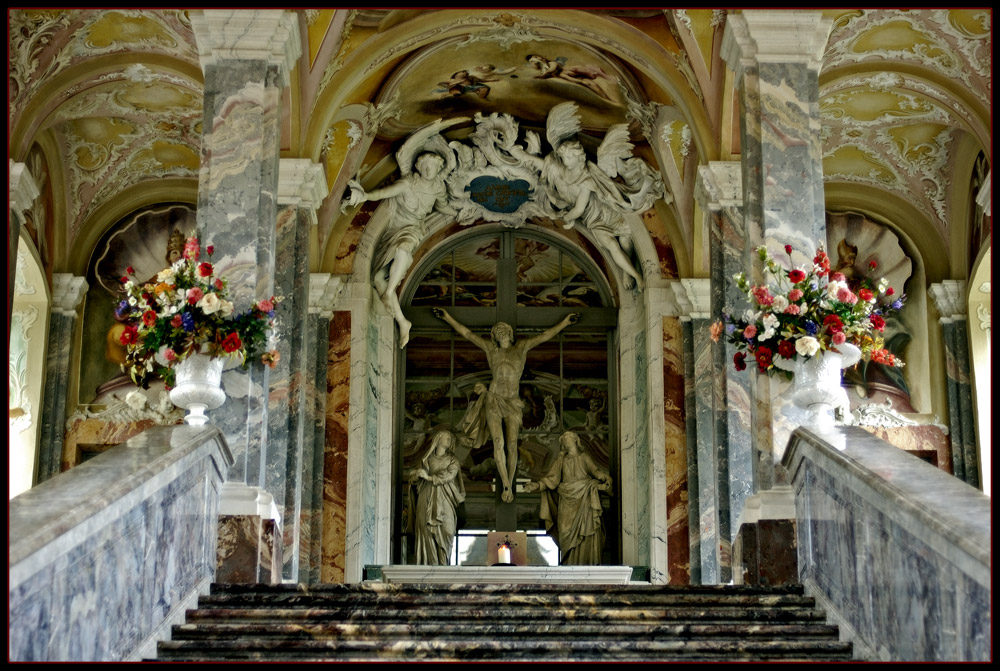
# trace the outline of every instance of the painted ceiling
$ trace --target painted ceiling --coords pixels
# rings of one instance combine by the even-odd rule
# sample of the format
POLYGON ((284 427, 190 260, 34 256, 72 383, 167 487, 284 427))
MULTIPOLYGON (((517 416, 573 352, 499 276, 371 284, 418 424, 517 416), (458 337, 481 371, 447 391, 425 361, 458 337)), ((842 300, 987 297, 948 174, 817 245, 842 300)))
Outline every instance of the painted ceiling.
MULTIPOLYGON (((732 73, 719 55, 727 10, 412 10, 298 9, 302 51, 286 91, 281 145, 283 158, 306 158, 324 164, 330 195, 320 212, 312 253, 313 272, 332 272, 349 241, 353 222, 341 220, 338 205, 348 179, 366 171, 391 176, 393 153, 407 133, 437 118, 495 112, 511 114, 527 127, 543 125, 546 111, 558 101, 573 100, 580 106, 585 132, 599 138, 611 124, 629 122, 638 152, 658 166, 671 195, 659 223, 688 272, 697 272, 699 231, 694 212, 695 167, 708 161, 739 160, 739 122, 732 73), (363 133, 378 133, 363 155, 350 159, 363 133)), ((204 78, 189 10, 9 9, 9 157, 49 176, 60 196, 48 218, 62 222, 52 234, 51 260, 58 269, 81 273, 70 250, 89 249, 105 231, 136 209, 164 201, 196 202, 204 78)), ((911 237, 927 237, 928 249, 948 249, 957 166, 979 151, 991 165, 992 40, 990 9, 848 10, 823 10, 834 22, 820 70, 820 107, 828 200, 867 202, 877 216, 880 200, 906 205, 911 237)))

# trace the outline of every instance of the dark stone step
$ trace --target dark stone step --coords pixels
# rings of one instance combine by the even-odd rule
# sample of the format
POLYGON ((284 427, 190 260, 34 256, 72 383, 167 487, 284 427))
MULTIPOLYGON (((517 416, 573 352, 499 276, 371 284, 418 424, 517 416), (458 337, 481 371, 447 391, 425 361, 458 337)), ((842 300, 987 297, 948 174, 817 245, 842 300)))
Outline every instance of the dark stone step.
POLYGON ((376 606, 369 608, 346 607, 340 608, 201 608, 187 611, 187 622, 200 622, 208 620, 293 622, 366 621, 384 622, 431 621, 449 622, 475 619, 479 621, 506 622, 527 618, 581 622, 586 621, 732 621, 740 620, 762 622, 808 622, 825 621, 822 610, 811 608, 744 608, 634 608, 623 606, 613 608, 591 607, 577 607, 571 608, 490 606, 481 604, 478 608, 455 608, 444 606, 433 608, 416 607, 403 609, 376 606))
POLYGON ((444 639, 485 637, 542 637, 555 635, 578 638, 610 638, 640 637, 661 639, 665 637, 731 639, 754 639, 777 638, 784 640, 807 639, 838 639, 837 626, 818 623, 805 625, 799 624, 719 623, 702 624, 686 623, 639 622, 589 624, 571 621, 554 622, 550 619, 511 622, 491 623, 470 622, 350 623, 288 624, 262 623, 206 623, 175 625, 172 629, 172 640, 235 640, 243 637, 318 640, 326 639, 379 640, 413 637, 424 639, 431 637, 444 639))
POLYGON ((630 641, 624 642, 576 641, 554 638, 547 639, 483 642, 399 639, 388 647, 382 642, 360 641, 321 641, 247 640, 236 642, 195 642, 177 641, 161 642, 158 651, 159 661, 220 661, 243 660, 276 661, 563 661, 709 661, 846 661, 850 659, 850 644, 837 642, 707 641, 630 641))

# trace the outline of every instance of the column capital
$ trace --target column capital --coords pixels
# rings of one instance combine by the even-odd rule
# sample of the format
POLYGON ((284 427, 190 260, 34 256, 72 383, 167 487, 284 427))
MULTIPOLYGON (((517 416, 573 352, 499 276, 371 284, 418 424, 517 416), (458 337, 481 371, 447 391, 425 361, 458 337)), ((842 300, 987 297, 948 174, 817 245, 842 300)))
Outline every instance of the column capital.
POLYGON ((277 201, 278 205, 293 205, 299 208, 308 209, 313 215, 313 223, 316 224, 315 214, 328 194, 325 172, 323 166, 308 159, 279 159, 278 190, 277 201))
POLYGON ((9 159, 9 209, 19 214, 29 208, 40 192, 26 165, 9 159))
POLYGON ((729 14, 724 31, 721 56, 739 77, 746 68, 757 63, 801 63, 818 72, 821 68, 823 55, 833 23, 833 19, 824 17, 821 11, 745 10, 738 14, 729 14))
POLYGON ((308 310, 310 314, 317 314, 326 318, 331 318, 336 303, 343 286, 341 277, 326 273, 311 273, 309 283, 309 305, 308 310))
POLYGON ((80 305, 89 287, 85 278, 66 273, 53 273, 52 300, 51 311, 70 316, 75 316, 80 305))
POLYGON ((940 283, 931 284, 928 288, 928 293, 931 297, 940 315, 940 322, 945 323, 966 320, 968 309, 966 291, 966 282, 961 280, 945 280, 940 283))
POLYGON ((695 188, 695 196, 700 206, 706 210, 719 210, 725 207, 742 207, 743 203, 741 164, 735 161, 713 161, 699 167, 695 188))
POLYGON ((673 284, 675 299, 680 308, 680 319, 684 321, 695 319, 711 319, 711 281, 707 278, 684 278, 673 284))
POLYGON ((206 10, 199 12, 191 12, 190 17, 198 48, 203 72, 207 66, 226 59, 245 60, 263 60, 280 68, 285 87, 290 83, 290 74, 302 52, 297 15, 285 10, 206 10))

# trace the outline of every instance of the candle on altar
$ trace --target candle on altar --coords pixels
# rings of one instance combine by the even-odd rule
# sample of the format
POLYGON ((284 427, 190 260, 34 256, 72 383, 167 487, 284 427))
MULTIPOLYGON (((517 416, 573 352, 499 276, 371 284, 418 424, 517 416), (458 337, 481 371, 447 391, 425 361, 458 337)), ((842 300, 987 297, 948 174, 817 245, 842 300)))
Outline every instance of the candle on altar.
POLYGON ((511 554, 509 546, 506 544, 501 544, 498 549, 498 563, 503 564, 511 564, 511 554))

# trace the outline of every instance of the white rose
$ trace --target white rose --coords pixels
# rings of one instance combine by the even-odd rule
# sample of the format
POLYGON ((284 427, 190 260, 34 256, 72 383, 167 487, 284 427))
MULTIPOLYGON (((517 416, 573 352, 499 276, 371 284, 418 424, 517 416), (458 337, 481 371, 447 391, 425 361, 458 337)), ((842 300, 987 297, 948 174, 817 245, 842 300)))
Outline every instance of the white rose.
POLYGON ((788 300, 785 296, 781 295, 774 296, 774 299, 771 308, 774 312, 781 313, 787 308, 789 304, 788 300))
POLYGON ((778 318, 772 313, 768 313, 768 314, 764 316, 762 322, 765 328, 773 333, 779 324, 778 318))
POLYGON ((127 405, 136 410, 142 410, 145 406, 147 402, 146 396, 141 392, 137 390, 133 390, 128 393, 125 398, 127 405))
POLYGON ((212 314, 221 309, 221 302, 216 293, 207 293, 198 301, 197 306, 207 315, 212 314))
POLYGON ((167 268, 160 271, 157 276, 158 281, 169 284, 173 284, 175 279, 175 273, 173 268, 167 268))
POLYGON ((219 311, 221 316, 225 318, 229 318, 233 314, 234 310, 234 304, 230 301, 224 300, 220 300, 220 306, 219 311))
POLYGON ((803 336, 796 341, 796 350, 799 355, 806 356, 812 356, 818 352, 820 348, 820 344, 818 340, 811 336, 803 336))

